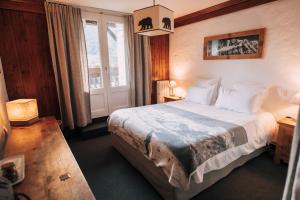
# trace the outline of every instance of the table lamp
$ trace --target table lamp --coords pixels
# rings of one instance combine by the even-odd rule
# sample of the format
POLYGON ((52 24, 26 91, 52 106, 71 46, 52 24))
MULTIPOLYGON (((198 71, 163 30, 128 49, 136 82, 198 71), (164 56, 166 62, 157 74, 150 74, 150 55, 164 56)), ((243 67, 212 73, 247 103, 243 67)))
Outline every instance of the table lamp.
POLYGON ((170 91, 170 96, 174 96, 174 87, 176 86, 176 82, 173 80, 172 79, 169 83, 170 91))
POLYGON ((36 99, 19 99, 17 100, 11 101, 6 103, 7 110, 8 114, 8 118, 12 126, 25 126, 30 125, 38 121, 39 117, 37 103, 36 99))

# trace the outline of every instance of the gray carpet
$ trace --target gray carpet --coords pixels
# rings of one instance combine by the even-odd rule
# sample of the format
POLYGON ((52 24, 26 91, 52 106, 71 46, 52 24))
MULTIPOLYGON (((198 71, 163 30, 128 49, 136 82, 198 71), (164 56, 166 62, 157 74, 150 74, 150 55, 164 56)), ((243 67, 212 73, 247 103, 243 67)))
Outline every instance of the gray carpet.
MULTIPOLYGON (((99 200, 158 200, 162 199, 158 193, 154 189, 141 174, 130 165, 117 151, 113 149, 110 143, 110 135, 84 140, 77 138, 68 139, 68 142, 75 157, 95 196, 99 200)), ((272 160, 272 155, 269 151, 248 162, 243 166, 235 170, 228 176, 198 195, 192 200, 216 200, 220 199, 225 200, 277 200, 281 199, 287 170, 287 165, 281 164, 275 165, 272 160)))

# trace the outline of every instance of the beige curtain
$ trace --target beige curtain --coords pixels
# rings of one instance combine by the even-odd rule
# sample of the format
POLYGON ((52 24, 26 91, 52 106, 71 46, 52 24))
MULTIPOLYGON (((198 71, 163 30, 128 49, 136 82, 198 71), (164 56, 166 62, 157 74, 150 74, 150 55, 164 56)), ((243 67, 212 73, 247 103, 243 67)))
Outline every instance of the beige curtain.
POLYGON ((289 164, 288 171, 288 172, 283 198, 285 200, 299 200, 300 198, 300 112, 299 110, 298 117, 297 126, 295 130, 293 138, 292 147, 289 164))
POLYGON ((9 134, 11 130, 10 123, 8 119, 6 107, 6 103, 8 100, 7 92, 6 90, 6 86, 4 78, 3 69, 2 71, 1 57, 0 60, 0 159, 2 159, 4 152, 5 146, 8 138, 8 134, 9 134))
POLYGON ((134 33, 133 22, 133 16, 127 16, 127 35, 128 51, 127 49, 128 55, 128 65, 130 68, 130 77, 131 99, 131 106, 140 106, 147 105, 151 103, 151 76, 152 70, 150 41, 150 37, 139 35, 134 33))
POLYGON ((47 20, 51 55, 55 74, 60 106, 61 116, 64 126, 74 129, 76 127, 84 127, 91 121, 90 96, 88 78, 87 57, 81 11, 79 8, 75 8, 70 6, 53 3, 45 2, 45 7, 47 20))

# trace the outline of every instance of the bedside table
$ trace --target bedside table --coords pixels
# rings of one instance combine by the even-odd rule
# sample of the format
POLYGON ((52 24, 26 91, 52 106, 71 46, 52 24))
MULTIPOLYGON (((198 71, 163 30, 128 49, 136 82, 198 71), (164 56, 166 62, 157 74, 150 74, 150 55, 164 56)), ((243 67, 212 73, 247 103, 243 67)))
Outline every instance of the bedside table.
POLYGON ((277 138, 277 142, 276 149, 275 153, 274 160, 275 163, 279 163, 280 161, 281 160, 288 164, 289 160, 293 136, 295 125, 296 127, 296 122, 294 119, 286 117, 278 121, 279 128, 277 138))
POLYGON ((184 99, 182 97, 174 96, 164 96, 164 100, 165 102, 169 102, 181 100, 184 99))

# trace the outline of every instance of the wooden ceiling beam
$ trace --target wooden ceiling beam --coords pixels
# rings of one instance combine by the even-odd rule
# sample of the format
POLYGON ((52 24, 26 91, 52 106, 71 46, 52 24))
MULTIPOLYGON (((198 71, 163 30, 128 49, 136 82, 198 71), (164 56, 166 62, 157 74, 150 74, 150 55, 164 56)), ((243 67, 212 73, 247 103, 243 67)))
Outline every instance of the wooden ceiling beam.
POLYGON ((271 2, 276 1, 278 0, 230 0, 204 9, 179 17, 175 19, 175 28, 197 22, 215 17, 239 11, 245 9, 257 6, 271 2))

